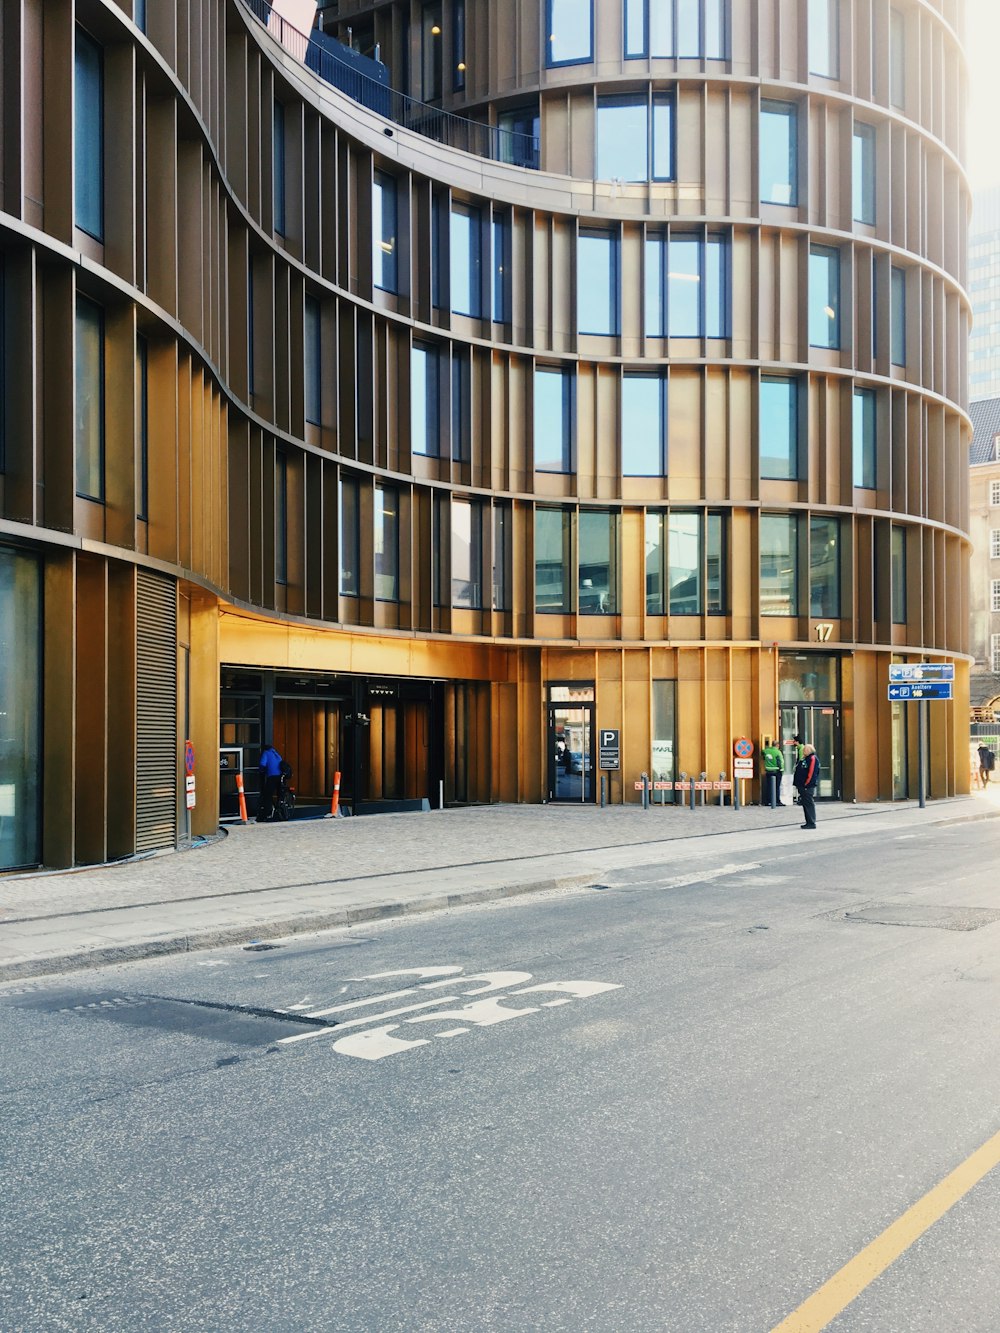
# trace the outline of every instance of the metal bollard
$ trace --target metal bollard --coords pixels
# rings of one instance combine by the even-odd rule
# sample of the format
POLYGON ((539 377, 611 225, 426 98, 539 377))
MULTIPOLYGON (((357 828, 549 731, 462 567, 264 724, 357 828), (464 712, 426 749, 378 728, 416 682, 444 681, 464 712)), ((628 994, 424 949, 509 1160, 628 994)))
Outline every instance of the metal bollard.
POLYGON ((696 793, 695 786, 696 778, 694 774, 692 774, 691 779, 690 794, 689 792, 690 800, 690 809, 693 813, 695 809, 696 801, 696 793))
MULTIPOLYGON (((703 788, 700 794, 700 803, 703 808, 706 804, 707 793, 703 788)), ((707 773, 703 771, 700 776, 700 781, 705 782, 707 778, 707 773)))
MULTIPOLYGON (((719 804, 720 808, 724 806, 725 802, 725 791, 720 786, 719 795, 719 804)), ((726 774, 720 771, 719 778, 720 783, 725 781, 726 774)))
POLYGON ((733 785, 732 789, 733 793, 733 806, 734 810, 740 810, 740 791, 739 780, 734 772, 733 777, 733 785))
POLYGON ((644 770, 641 775, 642 787, 642 806, 643 810, 649 810, 649 802, 648 775, 644 770))
POLYGON ((602 809, 606 807, 607 801, 607 778, 605 774, 601 774, 600 781, 600 804, 602 809))

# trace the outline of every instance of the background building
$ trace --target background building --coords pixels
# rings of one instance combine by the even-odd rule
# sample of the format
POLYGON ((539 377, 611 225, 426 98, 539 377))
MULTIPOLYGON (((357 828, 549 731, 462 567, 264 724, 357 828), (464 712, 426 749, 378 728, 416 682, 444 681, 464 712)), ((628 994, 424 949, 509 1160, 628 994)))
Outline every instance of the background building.
POLYGON ((976 193, 970 230, 968 291, 972 305, 973 320, 969 350, 969 397, 972 402, 1000 397, 1000 186, 976 193))
POLYGON ((299 36, 260 0, 180 0, 175 4, 15 0, 2 8, 2 438, 0 496, 0 865, 94 862, 214 829, 220 809, 219 744, 251 764, 269 734, 295 765, 299 798, 327 798, 335 769, 356 808, 399 801, 594 800, 597 726, 621 729, 622 769, 610 775, 611 800, 635 800, 634 778, 729 770, 733 737, 801 733, 820 747, 825 797, 889 800, 915 790, 915 729, 885 695, 888 662, 929 658, 957 662, 956 702, 931 709, 931 794, 967 787, 968 617, 967 229, 960 0, 675 0, 409 0, 325 7, 326 37, 350 38, 358 60, 299 36), (184 740, 193 741, 197 806, 185 808, 184 740))
POLYGON ((974 659, 970 681, 970 701, 975 721, 991 721, 1000 697, 1000 397, 971 403, 970 411, 974 432, 970 455, 970 531, 973 547, 970 582, 971 636, 970 650, 974 659))

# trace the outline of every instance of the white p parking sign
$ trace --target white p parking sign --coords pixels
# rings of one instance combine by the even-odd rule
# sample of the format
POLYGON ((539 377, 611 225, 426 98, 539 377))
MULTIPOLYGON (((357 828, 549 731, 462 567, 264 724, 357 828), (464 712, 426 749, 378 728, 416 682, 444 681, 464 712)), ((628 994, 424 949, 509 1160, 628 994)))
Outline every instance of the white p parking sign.
POLYGON ((600 729, 599 734, 599 769, 610 770, 616 771, 620 769, 620 731, 616 729, 600 729))

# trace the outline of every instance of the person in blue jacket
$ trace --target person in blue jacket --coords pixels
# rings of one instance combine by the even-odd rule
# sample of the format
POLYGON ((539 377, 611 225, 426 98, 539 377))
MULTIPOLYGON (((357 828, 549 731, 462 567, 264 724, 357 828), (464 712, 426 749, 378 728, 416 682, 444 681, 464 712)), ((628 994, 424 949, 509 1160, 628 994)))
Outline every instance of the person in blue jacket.
POLYGON ((814 747, 806 743, 802 748, 802 754, 796 765, 793 778, 793 784, 799 793, 800 802, 805 820, 801 828, 815 830, 817 826, 815 800, 819 780, 820 764, 814 747))
POLYGON ((261 778, 260 793, 257 817, 257 822, 270 822, 276 819, 283 763, 281 756, 268 740, 262 749, 259 764, 261 778))

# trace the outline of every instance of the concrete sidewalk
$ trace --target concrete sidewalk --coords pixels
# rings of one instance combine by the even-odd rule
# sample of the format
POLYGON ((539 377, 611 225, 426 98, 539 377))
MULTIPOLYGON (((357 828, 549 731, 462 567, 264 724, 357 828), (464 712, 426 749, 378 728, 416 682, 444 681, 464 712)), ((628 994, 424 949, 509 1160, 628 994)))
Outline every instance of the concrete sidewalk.
MULTIPOLYGON (((602 880, 620 869, 646 865, 678 867, 691 873, 707 855, 752 853, 803 840, 798 808, 676 808, 528 806, 499 805, 437 812, 229 827, 223 836, 189 850, 85 870, 0 877, 0 982, 164 954, 260 940, 602 880)), ((932 803, 922 812, 915 803, 820 806, 820 826, 809 842, 1000 815, 999 789, 932 803)))

